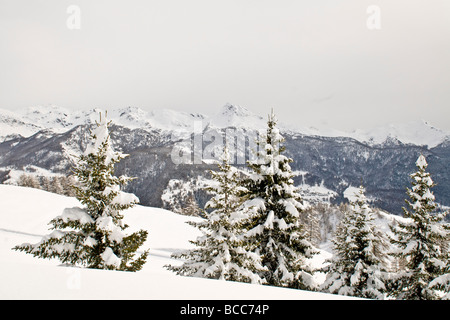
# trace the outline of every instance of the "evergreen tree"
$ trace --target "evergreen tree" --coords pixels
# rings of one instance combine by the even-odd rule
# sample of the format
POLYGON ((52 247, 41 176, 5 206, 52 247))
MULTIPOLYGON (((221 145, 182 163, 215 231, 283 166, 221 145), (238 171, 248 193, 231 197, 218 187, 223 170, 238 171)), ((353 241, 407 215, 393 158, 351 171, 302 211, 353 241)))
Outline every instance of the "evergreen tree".
POLYGON ((360 186, 359 192, 356 196, 355 201, 351 201, 351 209, 345 213, 336 231, 335 237, 333 240, 333 257, 329 262, 331 263, 322 269, 327 275, 325 282, 322 284, 321 289, 330 293, 376 299, 383 299, 386 288, 385 285, 386 273, 388 266, 388 257, 387 253, 388 245, 388 241, 374 223, 374 218, 372 209, 368 206, 363 186, 360 186))
POLYGON ((430 288, 440 291, 442 294, 441 300, 450 300, 450 252, 449 248, 450 234, 450 224, 447 223, 443 225, 443 228, 446 233, 445 239, 442 245, 442 247, 447 256, 444 260, 446 261, 442 274, 430 282, 430 288))
POLYGON ((60 195, 64 194, 64 190, 62 184, 62 180, 63 182, 64 178, 59 176, 56 176, 52 178, 50 184, 50 189, 49 191, 60 195))
POLYGON ((256 210, 246 225, 247 231, 247 242, 256 248, 255 252, 261 257, 263 266, 267 269, 259 275, 270 285, 305 289, 313 289, 314 283, 312 276, 313 271, 306 260, 317 253, 307 239, 307 233, 299 218, 305 207, 299 195, 299 191, 293 184, 293 174, 289 164, 293 160, 281 154, 286 149, 282 145, 284 138, 280 135, 279 130, 276 126, 276 120, 273 110, 269 116, 267 129, 257 142, 256 159, 247 161, 250 171, 246 183, 247 191, 245 197, 248 207, 253 206, 256 210))
POLYGON ((321 205, 317 205, 313 207, 311 206, 306 209, 301 217, 301 222, 305 227, 307 234, 307 238, 310 243, 315 246, 319 245, 322 239, 321 232, 321 228, 320 213, 318 209, 321 205))
POLYGON ((191 193, 187 200, 186 205, 186 206, 182 211, 183 215, 192 216, 197 216, 199 215, 201 211, 195 199, 195 197, 193 193, 191 193))
POLYGON ((74 187, 79 185, 77 180, 73 177, 75 176, 70 175, 70 176, 65 177, 61 177, 63 178, 61 182, 63 190, 63 194, 70 197, 75 197, 75 192, 74 187))
POLYGON ((42 187, 42 191, 43 190, 50 192, 51 188, 51 179, 49 177, 43 176, 41 177, 40 178, 40 183, 42 187))
POLYGON ((225 280, 257 283, 261 283, 262 279, 258 275, 258 271, 262 270, 258 256, 248 250, 242 240, 242 223, 246 218, 246 210, 242 208, 242 202, 240 196, 243 190, 239 182, 239 170, 229 164, 229 155, 226 147, 221 162, 218 166, 219 171, 210 171, 213 181, 206 189, 213 197, 205 204, 205 209, 212 209, 210 213, 205 212, 206 219, 200 222, 188 222, 200 230, 204 234, 192 242, 197 248, 173 254, 172 257, 186 260, 182 266, 165 266, 170 270, 174 271, 181 275, 202 277, 225 280))
POLYGON ((132 207, 139 201, 135 195, 120 191, 120 187, 126 185, 132 178, 124 176, 118 177, 114 176, 114 165, 127 155, 114 151, 111 145, 108 127, 110 123, 100 117, 100 122, 91 134, 91 142, 73 170, 79 181, 80 185, 74 187, 77 199, 83 204, 85 208, 66 208, 63 213, 50 221, 52 232, 36 244, 24 244, 13 248, 41 258, 57 258, 63 263, 88 267, 88 268, 136 271, 141 269, 147 258, 148 250, 133 260, 134 253, 145 242, 148 232, 143 230, 127 235, 123 232, 128 226, 123 223, 121 211, 132 207))
POLYGON ((430 287, 430 282, 444 272, 443 268, 448 259, 444 244, 446 240, 446 233, 440 223, 446 214, 439 214, 434 212, 436 208, 435 198, 430 189, 435 185, 426 169, 428 165, 424 156, 420 155, 416 163, 417 171, 411 175, 412 181, 412 188, 406 190, 410 200, 405 200, 408 208, 403 208, 404 216, 408 218, 406 222, 398 222, 398 226, 391 227, 394 236, 390 239, 397 249, 391 253, 396 258, 406 260, 405 268, 397 273, 391 281, 391 287, 392 295, 399 299, 418 300, 430 300, 439 298, 434 289, 430 287))

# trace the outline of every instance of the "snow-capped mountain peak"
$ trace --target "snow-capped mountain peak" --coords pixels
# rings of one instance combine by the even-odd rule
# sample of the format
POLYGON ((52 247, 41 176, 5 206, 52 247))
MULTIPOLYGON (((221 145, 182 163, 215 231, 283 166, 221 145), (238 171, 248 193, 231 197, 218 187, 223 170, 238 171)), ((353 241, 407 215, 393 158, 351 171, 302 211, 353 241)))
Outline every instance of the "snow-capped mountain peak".
POLYGON ((222 115, 227 116, 232 116, 245 117, 254 115, 246 108, 238 105, 229 104, 231 103, 226 103, 222 108, 220 112, 222 115))
POLYGON ((18 114, 21 115, 23 120, 44 128, 48 128, 55 129, 57 132, 61 129, 67 129, 73 125, 70 116, 71 112, 64 108, 58 106, 52 105, 46 106, 34 106, 21 110, 19 110, 18 114))
POLYGON ((194 121, 202 121, 206 117, 197 113, 190 113, 177 111, 169 109, 154 109, 149 114, 149 121, 152 127, 167 131, 176 130, 174 131, 185 130, 192 130, 194 121))
MULTIPOLYGON (((190 113, 161 108, 148 111, 132 106, 108 110, 108 119, 119 125, 132 129, 140 128, 146 130, 158 129, 165 131, 176 131, 191 132, 196 121, 201 121, 203 129, 207 126, 217 128, 235 127, 250 130, 264 129, 266 125, 266 118, 252 112, 245 107, 229 103, 226 103, 216 114, 209 116, 197 113, 190 113)), ((87 110, 69 110, 65 108, 53 105, 46 106, 34 106, 14 112, 0 109, 0 141, 7 137, 20 135, 26 137, 30 136, 41 130, 45 129, 60 133, 64 132, 78 125, 93 123, 99 120, 99 113, 106 114, 105 110, 98 108, 94 108, 87 110)), ((417 122, 394 123, 372 129, 360 129, 348 132, 326 128, 317 129, 311 128, 301 128, 279 122, 279 126, 282 130, 307 135, 330 137, 349 137, 366 144, 373 145, 401 142, 406 144, 425 145, 431 148, 436 146, 450 138, 450 133, 439 129, 424 121, 415 121, 417 122)))
POLYGON ((26 137, 30 136, 35 133, 42 129, 41 127, 25 120, 21 117, 11 111, 7 110, 0 109, 0 142, 3 141, 7 137, 13 137, 18 135, 26 137))
POLYGON ((229 127, 235 127, 251 129, 260 129, 265 127, 265 122, 264 118, 260 116, 253 113, 246 108, 238 105, 227 103, 221 108, 219 112, 210 118, 209 122, 211 126, 222 128, 229 127))
POLYGON ((422 120, 418 121, 413 121, 402 123, 391 123, 385 126, 378 127, 374 129, 363 131, 365 130, 355 130, 349 135, 359 141, 371 144, 380 144, 388 141, 397 140, 403 143, 408 144, 425 145, 431 148, 436 146, 443 142, 450 134, 450 133, 436 128, 426 121, 422 120))
MULTIPOLYGON (((128 107, 109 110, 102 112, 104 115, 107 111, 107 117, 109 120, 113 120, 114 123, 119 125, 134 129, 137 128, 147 128, 151 126, 148 120, 149 114, 144 110, 138 107, 128 106, 128 107)), ((98 119, 98 109, 93 116, 98 119)))

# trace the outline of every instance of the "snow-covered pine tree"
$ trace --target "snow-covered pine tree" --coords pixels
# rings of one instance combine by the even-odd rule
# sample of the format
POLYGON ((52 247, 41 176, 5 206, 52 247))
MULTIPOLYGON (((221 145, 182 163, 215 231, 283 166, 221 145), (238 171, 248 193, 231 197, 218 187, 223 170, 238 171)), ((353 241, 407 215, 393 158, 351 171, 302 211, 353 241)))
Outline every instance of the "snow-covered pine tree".
POLYGON ((375 299, 383 299, 386 288, 385 284, 387 276, 388 262, 388 256, 387 251, 389 247, 388 239, 384 235, 377 227, 374 221, 373 211, 367 203, 364 187, 360 186, 358 194, 355 195, 355 200, 350 202, 352 208, 345 213, 343 218, 337 228, 333 241, 333 257, 329 260, 330 264, 323 268, 323 272, 327 273, 326 279, 321 286, 321 290, 329 293, 375 299))
POLYGON ((51 180, 50 178, 46 176, 42 176, 41 178, 40 176, 40 185, 42 186, 42 190, 50 192, 51 188, 51 180))
POLYGON ((322 239, 321 230, 320 213, 318 209, 318 205, 315 206, 311 206, 306 209, 301 217, 301 223, 305 226, 305 230, 307 233, 307 239, 312 245, 318 247, 322 239))
POLYGON ((298 189, 293 184, 293 174, 289 164, 293 160, 283 155, 285 149, 282 145, 284 139, 276 126, 276 118, 272 110, 268 118, 267 129, 260 137, 257 142, 256 159, 247 161, 250 172, 245 184, 247 191, 244 197, 248 206, 256 209, 245 227, 249 230, 246 236, 247 242, 256 248, 255 252, 261 257, 263 265, 267 270, 259 274, 270 285, 312 290, 315 286, 312 275, 313 270, 306 260, 313 257, 317 252, 307 239, 307 232, 301 223, 300 216, 305 208, 298 189))
POLYGON ((435 195, 429 190, 435 185, 430 175, 426 170, 428 165, 425 158, 421 153, 416 162, 417 171, 411 174, 412 182, 412 188, 406 190, 410 200, 405 200, 408 208, 403 208, 405 218, 407 218, 406 222, 398 222, 398 225, 391 227, 392 234, 391 243, 397 248, 391 253, 393 257, 404 260, 406 264, 404 270, 399 270, 390 283, 391 295, 398 299, 413 300, 430 300, 439 298, 435 289, 430 287, 430 283, 436 278, 442 275, 448 259, 445 242, 449 240, 441 222, 445 218, 445 213, 436 213, 435 195))
POLYGON ((74 189, 74 185, 75 187, 78 183, 76 179, 71 175, 69 176, 60 176, 63 192, 62 194, 70 197, 74 197, 75 196, 74 189))
POLYGON ((66 208, 63 213, 50 221, 52 232, 36 244, 23 244, 12 249, 29 253, 40 258, 57 258, 63 263, 76 266, 84 266, 89 268, 134 271, 140 270, 145 262, 149 251, 144 251, 138 258, 134 259, 134 255, 138 248, 146 241, 147 231, 141 230, 126 236, 124 231, 128 226, 123 223, 121 211, 133 207, 139 200, 135 195, 121 191, 120 187, 126 185, 132 178, 124 176, 114 177, 114 165, 127 155, 114 151, 111 145, 108 127, 110 123, 100 115, 100 121, 91 133, 91 142, 84 153, 80 156, 73 171, 80 184, 74 187, 77 198, 85 207, 66 208))
POLYGON ((172 257, 186 260, 181 266, 168 265, 165 267, 181 275, 254 283, 261 283, 262 279, 258 275, 263 269, 260 263, 259 256, 248 250, 242 240, 242 221, 247 218, 247 212, 242 206, 240 195, 244 190, 239 181, 240 171, 229 164, 230 159, 226 146, 218 166, 219 171, 210 171, 212 178, 209 186, 205 188, 213 197, 205 204, 205 209, 212 209, 210 213, 204 212, 206 219, 200 222, 188 222, 200 230, 203 235, 198 237, 195 241, 190 241, 197 247, 173 254, 172 257))
POLYGON ((440 293, 439 295, 442 300, 450 300, 450 252, 449 248, 450 244, 450 223, 444 223, 443 228, 446 233, 445 241, 443 242, 442 247, 445 251, 447 255, 446 264, 441 275, 437 277, 430 282, 430 288, 439 291, 440 293))
POLYGON ((192 216, 197 216, 199 215, 201 211, 194 196, 193 191, 188 198, 186 202, 186 206, 183 208, 182 213, 183 215, 192 216))
POLYGON ((52 178, 50 184, 51 182, 50 192, 51 192, 62 195, 64 192, 64 190, 62 184, 63 178, 59 176, 56 176, 52 178))

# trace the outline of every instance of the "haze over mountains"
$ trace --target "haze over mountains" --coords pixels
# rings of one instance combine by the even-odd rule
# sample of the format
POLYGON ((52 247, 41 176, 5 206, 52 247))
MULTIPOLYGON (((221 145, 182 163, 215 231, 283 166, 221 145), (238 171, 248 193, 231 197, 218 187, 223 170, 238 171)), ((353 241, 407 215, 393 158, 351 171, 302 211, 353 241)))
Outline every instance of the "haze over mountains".
MULTIPOLYGON (((363 182, 375 205, 399 215, 406 196, 405 188, 410 185, 409 175, 414 169, 414 163, 421 152, 427 157, 429 168, 437 185, 434 190, 437 202, 450 206, 450 133, 434 127, 425 121, 411 123, 393 124, 370 130, 359 129, 352 132, 344 132, 327 128, 298 127, 293 118, 290 124, 279 122, 280 129, 286 140, 286 154, 293 158, 292 169, 300 173, 296 180, 297 185, 316 187, 320 186, 327 192, 336 195, 330 200, 337 202, 344 201, 344 192, 350 187, 356 186, 363 182)), ((171 180, 176 179, 183 181, 207 175, 207 170, 216 168, 208 162, 185 164, 176 164, 171 157, 174 146, 180 141, 198 133, 199 124, 203 133, 213 130, 223 132, 225 128, 233 128, 238 135, 246 135, 253 131, 265 129, 268 110, 264 110, 260 115, 254 114, 244 107, 228 103, 210 115, 182 112, 166 109, 148 111, 135 107, 108 109, 108 117, 113 123, 112 138, 115 147, 130 155, 117 167, 117 173, 138 177, 128 188, 140 198, 143 205, 162 206, 161 196, 171 180)), ((0 182, 12 183, 18 172, 48 172, 69 174, 73 156, 84 151, 88 126, 98 120, 100 109, 72 111, 58 106, 39 106, 13 112, 0 109, 0 182)), ((195 196, 200 205, 205 201, 205 197, 200 190, 195 190, 195 196)), ((208 145, 208 139, 203 139, 203 146, 208 145)))
MULTIPOLYGON (((131 107, 111 109, 107 110, 109 119, 115 124, 134 129, 138 128, 150 130, 159 129, 167 131, 174 130, 192 130, 192 123, 196 120, 204 122, 204 126, 207 125, 220 128, 235 127, 250 129, 264 128, 267 110, 260 115, 256 115, 244 107, 228 103, 211 115, 206 115, 198 113, 189 113, 167 109, 157 109, 150 111, 146 111, 138 107, 131 107)), ((89 124, 98 120, 98 113, 105 110, 97 108, 73 111, 54 105, 30 107, 13 112, 8 110, 0 109, 0 139, 4 140, 9 135, 19 135, 27 137, 41 130, 48 129, 60 134, 75 126, 89 124)), ((432 126, 425 120, 403 123, 392 123, 378 128, 365 130, 361 128, 348 132, 326 128, 304 127, 295 125, 295 118, 288 123, 278 123, 282 130, 305 134, 329 137, 349 137, 362 142, 374 144, 381 144, 387 140, 396 138, 400 142, 433 147, 441 143, 450 137, 450 133, 432 126)))

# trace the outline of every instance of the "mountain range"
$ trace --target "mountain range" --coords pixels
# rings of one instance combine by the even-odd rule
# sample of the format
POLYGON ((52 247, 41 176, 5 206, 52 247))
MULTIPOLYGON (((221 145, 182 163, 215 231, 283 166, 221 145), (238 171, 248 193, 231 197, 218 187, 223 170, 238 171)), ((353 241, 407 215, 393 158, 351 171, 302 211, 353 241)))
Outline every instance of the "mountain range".
MULTIPOLYGON (((215 114, 211 116, 201 114, 176 111, 168 109, 161 109, 146 111, 138 107, 131 107, 108 110, 108 118, 118 125, 133 129, 153 130, 158 129, 165 131, 191 130, 193 120, 202 121, 207 126, 220 128, 233 127, 249 129, 259 129, 265 127, 266 117, 254 114, 244 107, 227 103, 215 114)), ((28 137, 42 130, 50 130, 56 133, 62 133, 76 126, 94 123, 98 118, 98 114, 104 110, 96 108, 85 110, 70 110, 53 105, 24 108, 16 112, 0 109, 0 141, 16 136, 28 137)), ((394 123, 368 130, 359 129, 348 132, 326 128, 302 127, 291 123, 287 124, 282 123, 278 124, 284 132, 299 133, 310 136, 339 137, 347 137, 352 138, 360 142, 372 145, 379 145, 391 140, 397 140, 406 144, 423 145, 434 147, 449 139, 450 133, 434 127, 425 121, 418 121, 405 123, 394 123)))
MULTIPOLYGON (((396 214, 401 214, 404 203, 406 187, 410 186, 409 176, 415 169, 415 161, 421 152, 427 157, 430 172, 437 185, 434 189, 436 200, 443 206, 450 206, 450 133, 434 127, 424 121, 409 123, 393 124, 375 129, 347 132, 301 127, 294 124, 279 123, 280 130, 285 138, 286 154, 294 159, 291 166, 298 175, 294 182, 308 192, 307 185, 316 190, 319 185, 328 194, 332 194, 330 201, 335 202, 345 201, 345 192, 348 188, 357 186, 362 182, 375 206, 396 214)), ((133 192, 140 198, 141 204, 160 207, 164 206, 161 197, 172 179, 184 181, 207 175, 208 170, 217 168, 207 159, 208 154, 214 153, 213 140, 231 130, 235 137, 247 137, 243 150, 244 154, 236 155, 242 159, 250 156, 251 139, 256 131, 266 129, 266 117, 252 113, 244 107, 227 103, 213 115, 182 112, 166 109, 147 111, 134 107, 107 110, 107 118, 112 121, 111 137, 114 147, 130 155, 117 165, 117 173, 138 177, 130 185, 128 191, 133 192), (183 144, 194 153, 187 156, 194 161, 181 163, 174 161, 174 148, 183 144), (203 151, 203 161, 196 162, 194 146, 198 141, 203 151)), ((100 109, 74 111, 56 106, 39 106, 17 111, 0 110, 0 182, 13 184, 18 172, 68 174, 76 155, 82 153, 86 145, 90 126, 99 118, 100 109)), ((206 200, 206 195, 200 190, 194 190, 196 200, 201 206, 206 200)))

